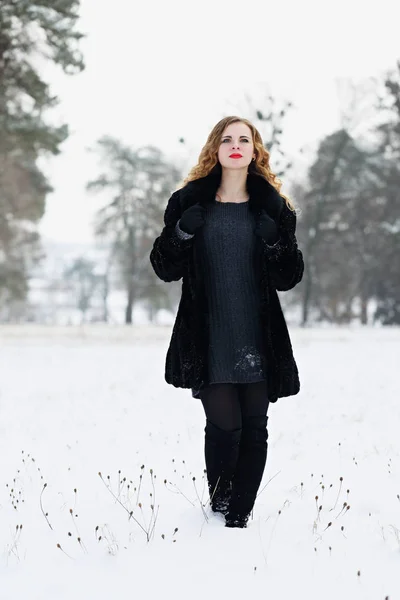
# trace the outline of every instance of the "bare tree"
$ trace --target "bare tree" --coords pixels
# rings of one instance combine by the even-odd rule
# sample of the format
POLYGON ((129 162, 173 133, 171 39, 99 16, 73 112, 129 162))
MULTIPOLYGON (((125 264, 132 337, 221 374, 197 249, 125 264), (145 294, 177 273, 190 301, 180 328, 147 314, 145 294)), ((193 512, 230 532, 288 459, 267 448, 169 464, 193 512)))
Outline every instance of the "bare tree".
POLYGON ((144 251, 162 224, 162 219, 166 201, 180 178, 180 174, 176 168, 166 161, 161 151, 157 148, 149 146, 134 150, 114 138, 106 136, 98 140, 95 151, 100 155, 103 170, 97 179, 87 184, 87 190, 97 193, 102 192, 107 199, 96 215, 95 232, 98 237, 107 240, 110 244, 112 259, 118 266, 122 285, 126 292, 125 323, 132 323, 133 303, 143 296, 141 289, 149 268, 148 253, 144 251))

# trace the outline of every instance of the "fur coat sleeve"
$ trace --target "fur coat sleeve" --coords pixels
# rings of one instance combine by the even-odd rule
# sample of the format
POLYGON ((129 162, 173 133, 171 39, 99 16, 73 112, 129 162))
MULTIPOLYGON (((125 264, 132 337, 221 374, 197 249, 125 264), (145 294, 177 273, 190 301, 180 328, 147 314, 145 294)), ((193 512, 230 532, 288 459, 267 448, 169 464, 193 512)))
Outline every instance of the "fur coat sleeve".
POLYGON ((179 191, 175 191, 169 199, 164 215, 164 227, 160 235, 155 240, 150 255, 150 261, 157 276, 162 280, 166 282, 177 281, 183 277, 188 256, 193 240, 193 236, 188 239, 182 239, 177 233, 176 225, 181 215, 181 210, 179 198, 179 191))
POLYGON ((304 264, 302 252, 298 247, 295 233, 296 231, 296 214, 284 203, 279 217, 278 226, 278 231, 279 239, 272 247, 262 240, 264 257, 271 277, 272 282, 278 291, 286 291, 292 289, 301 281, 304 270, 304 264))

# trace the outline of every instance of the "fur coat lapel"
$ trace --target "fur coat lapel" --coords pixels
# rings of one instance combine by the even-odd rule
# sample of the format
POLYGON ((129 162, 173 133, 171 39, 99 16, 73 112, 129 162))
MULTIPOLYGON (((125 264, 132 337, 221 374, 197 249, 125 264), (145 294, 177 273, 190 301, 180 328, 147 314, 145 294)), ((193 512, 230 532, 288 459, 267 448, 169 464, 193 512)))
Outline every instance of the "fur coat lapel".
MULTIPOLYGON (((246 185, 249 196, 249 208, 257 218, 264 209, 276 222, 278 222, 284 201, 276 189, 262 176, 255 173, 249 173, 247 177, 246 185)), ((180 200, 182 212, 197 202, 203 205, 214 200, 221 178, 221 169, 219 164, 206 176, 187 183, 180 191, 180 200)))

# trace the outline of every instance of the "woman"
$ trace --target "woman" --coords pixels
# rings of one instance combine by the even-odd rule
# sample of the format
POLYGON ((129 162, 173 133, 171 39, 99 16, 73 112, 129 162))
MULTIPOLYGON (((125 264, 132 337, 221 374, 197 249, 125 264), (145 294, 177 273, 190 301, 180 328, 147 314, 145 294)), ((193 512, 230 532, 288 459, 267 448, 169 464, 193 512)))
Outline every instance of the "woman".
POLYGON ((191 388, 192 396, 201 400, 205 411, 205 459, 212 510, 224 513, 226 527, 246 527, 256 498, 266 464, 268 405, 281 397, 297 394, 300 388, 298 372, 277 292, 291 289, 301 281, 304 268, 303 257, 295 236, 296 216, 292 202, 279 192, 281 185, 269 167, 269 155, 256 128, 246 118, 225 117, 214 126, 201 152, 197 165, 191 170, 182 187, 171 195, 164 214, 164 228, 155 241, 149 258, 157 276, 165 282, 182 280, 182 294, 166 358, 165 380, 176 387, 191 388))

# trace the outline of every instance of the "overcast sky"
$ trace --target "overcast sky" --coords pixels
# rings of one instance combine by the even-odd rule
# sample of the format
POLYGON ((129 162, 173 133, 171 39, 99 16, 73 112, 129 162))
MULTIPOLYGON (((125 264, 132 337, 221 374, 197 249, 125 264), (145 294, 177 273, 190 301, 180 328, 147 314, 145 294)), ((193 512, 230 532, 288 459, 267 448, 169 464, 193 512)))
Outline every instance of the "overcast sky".
POLYGON ((180 135, 187 140, 194 162, 214 123, 227 114, 246 116, 244 94, 259 98, 268 93, 278 98, 292 101, 296 107, 286 122, 285 150, 293 156, 300 147, 306 147, 339 125, 340 83, 350 77, 356 82, 395 67, 400 55, 398 24, 400 20, 400 1, 382 0, 378 3, 355 0, 328 2, 305 0, 247 0, 242 2, 219 0, 159 0, 146 2, 135 0, 82 0, 80 29, 88 35, 81 44, 87 69, 78 76, 68 77, 49 68, 44 74, 62 100, 53 117, 70 124, 71 134, 60 155, 45 165, 55 192, 48 197, 46 214, 39 228, 43 236, 62 241, 80 242, 93 241, 91 219, 99 200, 86 194, 85 183, 96 175, 96 164, 87 151, 101 135, 111 134, 134 146, 150 143, 158 146, 168 154, 185 158, 177 140, 180 135))

